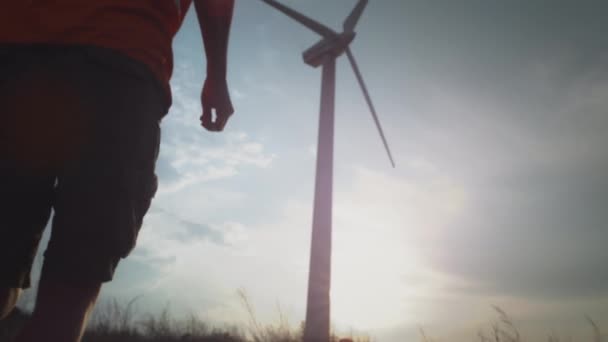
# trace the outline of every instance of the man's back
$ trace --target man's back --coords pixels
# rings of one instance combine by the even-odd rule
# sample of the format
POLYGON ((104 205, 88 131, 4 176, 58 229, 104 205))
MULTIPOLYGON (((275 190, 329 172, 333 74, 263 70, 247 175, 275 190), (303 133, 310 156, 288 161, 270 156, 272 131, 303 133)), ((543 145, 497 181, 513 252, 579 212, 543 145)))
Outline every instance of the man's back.
POLYGON ((173 66, 171 47, 172 40, 179 28, 187 10, 191 4, 191 0, 180 0, 179 4, 173 0, 30 0, 21 0, 17 1, 5 1, 0 12, 0 43, 79 45, 93 45, 117 50, 146 64, 161 82, 167 83, 170 78, 173 66))

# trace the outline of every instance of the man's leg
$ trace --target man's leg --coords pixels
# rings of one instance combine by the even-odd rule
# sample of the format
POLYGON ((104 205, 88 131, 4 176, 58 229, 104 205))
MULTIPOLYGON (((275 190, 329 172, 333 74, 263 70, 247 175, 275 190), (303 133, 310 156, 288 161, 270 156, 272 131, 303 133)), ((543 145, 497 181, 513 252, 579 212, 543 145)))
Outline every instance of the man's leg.
POLYGON ((19 288, 0 288, 0 320, 6 318, 14 308, 21 294, 22 290, 19 288))
POLYGON ((6 318, 14 308, 23 290, 30 286, 30 273, 42 234, 51 212, 51 199, 53 195, 53 177, 39 176, 21 169, 21 175, 17 172, 19 168, 11 166, 3 160, 0 153, 0 305, 0 319, 6 318))
MULTIPOLYGON (((23 290, 30 286, 30 273, 41 236, 50 216, 55 178, 50 170, 42 168, 34 168, 29 161, 44 153, 33 148, 42 137, 36 133, 36 128, 40 127, 39 131, 48 129, 49 125, 38 117, 45 118, 44 111, 38 110, 28 112, 27 108, 32 108, 31 104, 39 101, 32 101, 31 86, 26 71, 32 69, 24 50, 13 46, 0 45, 0 319, 6 318, 14 308, 23 290)), ((47 146, 49 142, 45 141, 43 145, 47 146)))
POLYGON ((93 60, 85 59, 78 53, 66 53, 56 60, 60 83, 52 89, 63 87, 68 90, 61 94, 55 91, 51 94, 64 116, 72 119, 66 122, 79 122, 77 132, 66 136, 83 137, 80 142, 73 144, 78 147, 59 171, 53 199, 54 213, 51 238, 46 252, 37 301, 32 319, 17 340, 18 342, 45 341, 76 342, 80 339, 103 282, 111 281, 116 267, 120 260, 128 255, 134 246, 144 216, 156 191, 157 183, 154 167, 158 153, 160 134, 159 123, 165 108, 164 103, 158 98, 155 86, 143 79, 109 68, 93 60), (63 103, 71 104, 64 108, 63 103))
POLYGON ((81 338, 88 319, 100 291, 101 283, 81 284, 76 285, 50 277, 43 269, 38 291, 35 308, 31 318, 14 342, 62 341, 69 342, 78 342, 81 338))

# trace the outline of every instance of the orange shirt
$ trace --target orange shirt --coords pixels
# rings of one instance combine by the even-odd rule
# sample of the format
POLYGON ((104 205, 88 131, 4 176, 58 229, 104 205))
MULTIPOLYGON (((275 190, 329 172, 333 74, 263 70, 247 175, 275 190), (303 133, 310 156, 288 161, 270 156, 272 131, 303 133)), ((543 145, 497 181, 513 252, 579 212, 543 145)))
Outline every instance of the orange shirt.
POLYGON ((70 45, 74 44, 93 45, 117 50, 135 59, 145 63, 168 90, 173 67, 172 40, 181 25, 192 0, 0 0, 0 43, 18 43, 33 44, 37 43, 70 45))

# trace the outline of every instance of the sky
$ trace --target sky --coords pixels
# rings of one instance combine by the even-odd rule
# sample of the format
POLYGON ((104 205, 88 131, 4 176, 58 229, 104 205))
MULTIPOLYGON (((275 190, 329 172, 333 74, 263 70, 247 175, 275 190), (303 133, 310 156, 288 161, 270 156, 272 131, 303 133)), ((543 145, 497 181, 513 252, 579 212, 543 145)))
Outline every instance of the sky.
MULTIPOLYGON (((608 205, 608 134, 608 24, 605 20, 608 4, 603 1, 499 1, 371 0, 357 27, 357 36, 351 46, 374 101, 398 167, 392 169, 346 57, 339 60, 337 73, 333 235, 332 316, 335 328, 365 332, 380 341, 416 340, 420 326, 428 336, 445 341, 471 341, 497 317, 492 305, 497 305, 511 315, 524 336, 532 339, 554 335, 591 339, 585 314, 608 329, 608 205)), ((237 1, 230 42, 228 80, 236 113, 223 133, 208 133, 199 126, 201 85, 204 79, 205 61, 198 27, 192 10, 174 42, 173 106, 162 124, 162 145, 157 167, 160 186, 131 256, 120 264, 113 282, 104 286, 102 298, 138 299, 142 310, 157 311, 168 305, 175 312, 192 312, 217 324, 248 322, 236 291, 244 289, 262 322, 277 322, 281 312, 295 326, 304 318, 311 224, 321 71, 302 63, 301 53, 318 40, 318 36, 257 0, 237 1)), ((350 0, 282 1, 337 30, 356 1, 350 0)))

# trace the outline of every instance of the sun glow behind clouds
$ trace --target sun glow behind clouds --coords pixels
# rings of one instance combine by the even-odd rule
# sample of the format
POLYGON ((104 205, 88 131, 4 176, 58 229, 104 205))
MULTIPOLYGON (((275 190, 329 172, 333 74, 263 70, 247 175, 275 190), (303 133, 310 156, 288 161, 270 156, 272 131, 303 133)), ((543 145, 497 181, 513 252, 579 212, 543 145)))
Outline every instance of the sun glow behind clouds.
POLYGON ((419 267, 416 251, 404 247, 402 242, 385 233, 388 229, 378 222, 374 225, 369 225, 364 221, 353 217, 348 228, 336 233, 334 241, 332 291, 332 315, 337 323, 366 330, 386 327, 401 322, 405 318, 399 300, 403 298, 403 273, 414 271, 419 267))
MULTIPOLYGON (((338 192, 335 202, 332 278, 332 316, 338 326, 351 327, 368 331, 390 327, 405 322, 415 323, 424 320, 424 314, 430 314, 427 301, 422 299, 437 293, 438 285, 444 281, 432 273, 424 259, 425 253, 423 241, 437 232, 442 226, 465 208, 464 190, 437 174, 425 180, 411 181, 361 169, 356 171, 356 177, 350 191, 338 192), (417 308, 415 303, 424 306, 417 308)), ((414 168, 420 163, 412 163, 407 167, 414 168)))

